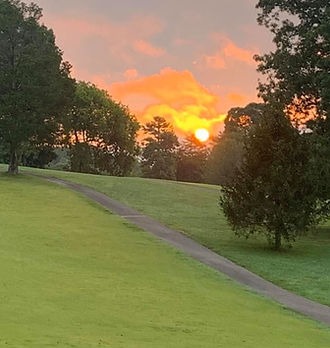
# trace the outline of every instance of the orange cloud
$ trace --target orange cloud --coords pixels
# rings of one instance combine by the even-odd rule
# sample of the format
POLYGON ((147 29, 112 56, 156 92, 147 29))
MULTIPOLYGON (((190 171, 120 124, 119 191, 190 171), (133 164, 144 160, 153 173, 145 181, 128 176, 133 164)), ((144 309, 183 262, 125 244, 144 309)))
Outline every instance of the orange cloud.
POLYGON ((165 50, 161 48, 156 47, 150 43, 144 40, 138 40, 134 42, 133 46, 135 50, 136 51, 143 54, 147 56, 154 57, 159 57, 164 55, 165 54, 165 50))
POLYGON ((256 62, 254 61, 253 56, 259 51, 256 49, 246 49, 238 46, 228 38, 218 35, 216 39, 217 43, 220 47, 214 54, 204 55, 202 60, 205 65, 210 68, 218 70, 227 68, 233 61, 236 63, 238 62, 253 66, 256 66, 256 62))
POLYGON ((165 68, 158 74, 132 81, 117 83, 111 86, 111 94, 115 99, 120 100, 124 103, 129 105, 136 113, 141 123, 149 121, 156 115, 165 117, 173 126, 178 135, 182 136, 186 136, 192 133, 198 128, 206 128, 213 133, 217 133, 222 126, 225 115, 219 113, 218 108, 219 98, 198 83, 190 71, 177 71, 169 68, 165 68))
MULTIPOLYGON (((250 100, 250 102, 246 95, 242 95, 237 93, 231 93, 227 95, 227 99, 231 102, 232 105, 236 107, 238 106, 242 106, 247 104, 252 101, 250 100)), ((255 100, 251 100, 253 101, 255 100)))
POLYGON ((59 46, 64 50, 65 56, 75 67, 73 75, 80 79, 91 81, 101 88, 108 90, 114 99, 123 101, 137 116, 142 124, 150 120, 156 115, 165 116, 173 125, 178 135, 185 136, 194 132, 196 128, 207 128, 213 135, 222 128, 224 113, 234 106, 242 106, 255 99, 255 95, 246 91, 245 85, 251 81, 245 76, 247 69, 254 70, 252 57, 255 52, 252 48, 240 47, 229 39, 219 34, 210 36, 214 49, 208 52, 209 41, 200 46, 194 40, 173 39, 166 50, 151 43, 157 43, 157 35, 164 30, 165 23, 157 17, 149 16, 141 16, 131 17, 123 21, 109 21, 102 17, 71 17, 67 15, 59 17, 47 16, 48 24, 55 30, 59 46), (206 84, 208 88, 203 87, 190 71, 180 71, 168 68, 150 76, 141 77, 145 74, 164 65, 181 66, 195 58, 201 52, 205 52, 204 56, 195 62, 192 68, 206 84), (146 65, 146 57, 150 57, 151 64, 146 65), (221 75, 217 76, 213 70, 221 70, 221 75), (123 82, 113 84, 113 80, 123 82), (221 81, 219 86, 211 86, 221 81), (174 46, 174 52, 170 50, 174 46))
POLYGON ((253 57, 256 53, 256 51, 254 50, 249 50, 241 48, 236 45, 232 42, 227 42, 226 46, 225 46, 223 51, 225 56, 251 65, 256 65, 256 63, 253 57))

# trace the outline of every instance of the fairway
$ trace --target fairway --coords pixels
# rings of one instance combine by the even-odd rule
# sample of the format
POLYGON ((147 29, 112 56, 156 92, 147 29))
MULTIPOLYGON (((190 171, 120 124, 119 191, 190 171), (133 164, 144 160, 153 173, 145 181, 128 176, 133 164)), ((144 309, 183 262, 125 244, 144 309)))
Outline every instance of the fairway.
POLYGON ((190 259, 76 194, 65 189, 34 178, 20 176, 13 178, 0 175, 1 202, 0 295, 0 347, 7 347, 210 347, 289 347, 328 348, 330 343, 330 331, 315 323, 294 314, 269 301, 251 293, 206 267, 190 259))
POLYGON ((219 190, 217 186, 137 178, 123 178, 43 170, 28 169, 24 167, 23 172, 34 172, 46 175, 51 175, 87 185, 147 214, 172 228, 183 232, 202 244, 269 280, 291 291, 324 304, 330 305, 330 273, 326 271, 330 269, 330 227, 326 226, 317 229, 314 234, 299 239, 294 245, 293 249, 280 252, 272 252, 263 238, 245 240, 236 238, 218 208, 219 190))

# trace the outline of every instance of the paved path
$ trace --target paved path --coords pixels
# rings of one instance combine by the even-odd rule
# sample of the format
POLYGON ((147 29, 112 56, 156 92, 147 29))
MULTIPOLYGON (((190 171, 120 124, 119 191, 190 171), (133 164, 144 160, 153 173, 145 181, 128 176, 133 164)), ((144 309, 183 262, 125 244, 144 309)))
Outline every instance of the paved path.
POLYGON ((178 249, 195 259, 226 275, 232 279, 248 287, 256 292, 274 300, 280 303, 285 307, 307 316, 325 324, 330 326, 330 307, 315 302, 294 294, 277 286, 270 282, 265 280, 253 273, 235 264, 229 260, 202 246, 188 237, 176 231, 169 229, 155 220, 132 209, 114 200, 103 194, 85 186, 59 179, 53 178, 47 178, 47 180, 71 189, 83 194, 90 199, 98 203, 112 212, 120 216, 178 249))

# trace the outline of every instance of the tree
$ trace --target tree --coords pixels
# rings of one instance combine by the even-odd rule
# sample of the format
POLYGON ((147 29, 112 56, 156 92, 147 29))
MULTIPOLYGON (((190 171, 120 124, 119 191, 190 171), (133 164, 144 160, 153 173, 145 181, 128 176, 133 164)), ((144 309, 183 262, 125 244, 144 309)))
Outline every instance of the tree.
POLYGON ((293 1, 281 0, 259 0, 257 6, 259 10, 258 22, 270 30, 274 36, 273 41, 276 47, 275 51, 256 58, 259 63, 258 71, 268 76, 266 83, 260 83, 259 92, 266 102, 273 100, 281 103, 285 106, 289 106, 288 111, 307 113, 314 112, 321 123, 328 123, 330 100, 330 86, 329 82, 330 62, 330 9, 328 0, 297 0, 293 1))
POLYGON ((176 149, 179 144, 176 136, 170 124, 163 117, 155 116, 152 121, 147 123, 143 128, 144 133, 148 135, 144 140, 143 144, 142 159, 142 167, 143 175, 146 177, 162 179, 175 180, 176 178, 176 149))
POLYGON ((317 189, 313 182, 316 173, 313 161, 308 135, 301 134, 294 127, 282 111, 269 107, 266 113, 245 138, 245 149, 241 167, 237 169, 236 175, 231 183, 222 187, 222 194, 220 200, 220 204, 229 222, 237 235, 248 237, 257 232, 264 233, 273 247, 278 251, 281 247, 283 241, 291 243, 300 235, 320 221, 323 215, 322 208, 319 203, 317 189))
POLYGON ((73 91, 72 82, 69 76, 70 70, 70 65, 62 60, 62 53, 55 43, 55 38, 52 31, 40 23, 43 11, 35 4, 27 5, 19 0, 1 0, 0 5, 0 141, 9 153, 9 165, 8 172, 17 174, 19 159, 25 147, 32 144, 36 145, 42 143, 46 145, 54 141, 58 127, 58 118, 70 99, 73 91))
POLYGON ((305 123, 305 127, 313 133, 311 137, 312 154, 315 163, 318 163, 318 173, 324 173, 315 177, 314 185, 320 188, 318 194, 326 216, 330 211, 329 201, 330 193, 330 76, 330 8, 328 0, 313 0, 309 1, 301 0, 290 1, 282 0, 259 0, 257 6, 259 10, 258 23, 268 28, 274 36, 275 50, 271 53, 255 57, 259 63, 258 70, 267 76, 266 83, 259 83, 259 93, 267 104, 279 103, 289 116, 296 121, 299 128, 305 123))
POLYGON ((244 107, 236 107, 229 110, 224 122, 225 126, 224 132, 219 135, 211 152, 206 165, 205 178, 207 182, 220 185, 227 184, 231 181, 235 174, 236 169, 240 166, 243 154, 243 145, 245 136, 251 131, 255 125, 259 123, 262 117, 265 105, 260 103, 250 103, 244 107))
POLYGON ((179 147, 177 151, 177 163, 176 176, 178 181, 195 182, 199 183, 204 181, 204 176, 205 168, 207 160, 209 154, 209 150, 205 144, 199 141, 193 136, 192 136, 185 139, 179 147))
POLYGON ((78 82, 76 86, 75 92, 72 104, 72 108, 63 121, 64 135, 64 143, 70 147, 71 170, 80 172, 93 173, 107 173, 113 175, 121 176, 128 175, 133 168, 138 151, 136 140, 136 134, 139 128, 138 123, 127 107, 111 99, 107 92, 98 88, 94 84, 83 82, 78 82))
POLYGON ((47 146, 41 145, 36 147, 34 146, 30 148, 26 148, 23 154, 22 155, 21 161, 22 165, 30 167, 43 168, 47 165, 52 161, 56 159, 57 157, 55 150, 52 145, 47 146))
POLYGON ((234 131, 236 132, 225 132, 219 135, 213 147, 207 160, 205 172, 205 181, 211 184, 222 185, 229 184, 232 180, 235 175, 236 170, 240 165, 242 160, 243 152, 243 141, 244 141, 242 133, 234 131))
POLYGON ((225 133, 239 132, 245 132, 249 130, 251 126, 259 122, 263 114, 265 106, 263 103, 250 103, 244 107, 239 107, 231 108, 228 112, 226 118, 224 122, 225 126, 225 133))

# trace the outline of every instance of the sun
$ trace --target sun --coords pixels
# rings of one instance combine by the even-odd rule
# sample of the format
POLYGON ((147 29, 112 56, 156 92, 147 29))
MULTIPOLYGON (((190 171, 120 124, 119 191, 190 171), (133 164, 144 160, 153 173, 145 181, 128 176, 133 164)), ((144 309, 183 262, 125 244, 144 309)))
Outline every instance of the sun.
POLYGON ((205 142, 209 139, 210 135, 208 130, 204 128, 200 128, 195 131, 195 137, 201 142, 205 142))

